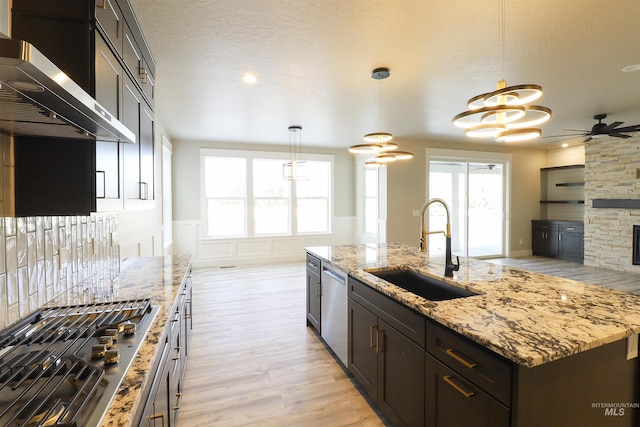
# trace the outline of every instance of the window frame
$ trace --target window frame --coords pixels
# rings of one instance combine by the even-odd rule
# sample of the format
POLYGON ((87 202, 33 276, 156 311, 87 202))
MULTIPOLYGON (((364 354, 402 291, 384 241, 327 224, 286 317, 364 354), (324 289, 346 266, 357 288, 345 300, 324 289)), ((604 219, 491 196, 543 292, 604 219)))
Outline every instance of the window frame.
MULTIPOLYGON (((332 233, 334 195, 334 155, 322 154, 301 153, 301 160, 325 162, 329 164, 327 183, 329 193, 327 197, 313 197, 327 200, 327 230, 311 232, 297 232, 297 207, 298 199, 296 189, 295 180, 288 180, 289 186, 289 229, 287 233, 269 234, 256 234, 254 227, 255 200, 263 198, 255 198, 253 192, 253 159, 271 159, 280 160, 284 163, 289 161, 289 153, 276 151, 260 151, 200 148, 200 199, 202 228, 203 232, 201 240, 218 240, 277 237, 290 237, 310 235, 323 235, 332 233), (206 157, 218 157, 245 158, 247 168, 246 172, 245 211, 245 235, 213 236, 208 234, 208 198, 206 194, 205 181, 205 161, 206 157)), ((309 197, 302 197, 299 199, 309 199, 309 197)))

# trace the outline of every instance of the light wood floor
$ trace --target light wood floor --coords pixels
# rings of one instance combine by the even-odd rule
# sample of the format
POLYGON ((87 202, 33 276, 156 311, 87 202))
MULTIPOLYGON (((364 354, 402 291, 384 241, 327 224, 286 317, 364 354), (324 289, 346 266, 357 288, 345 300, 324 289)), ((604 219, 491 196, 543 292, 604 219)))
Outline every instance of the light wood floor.
MULTIPOLYGON (((305 264, 292 265, 223 269, 195 269, 193 273, 194 299, 194 324, 193 339, 186 374, 184 393, 179 418, 179 426, 207 426, 225 427, 246 426, 277 427, 285 426, 326 427, 351 426, 385 426, 389 423, 373 410, 313 331, 305 326, 305 264)), ((538 257, 493 259, 487 261, 620 289, 640 294, 640 275, 590 267, 581 264, 538 257)))
POLYGON ((351 426, 386 426, 386 421, 374 412, 355 386, 311 329, 306 327, 305 264, 251 268, 215 269, 193 269, 193 337, 186 373, 184 393, 179 416, 179 426, 253 426, 269 427, 292 426, 318 427, 351 426))

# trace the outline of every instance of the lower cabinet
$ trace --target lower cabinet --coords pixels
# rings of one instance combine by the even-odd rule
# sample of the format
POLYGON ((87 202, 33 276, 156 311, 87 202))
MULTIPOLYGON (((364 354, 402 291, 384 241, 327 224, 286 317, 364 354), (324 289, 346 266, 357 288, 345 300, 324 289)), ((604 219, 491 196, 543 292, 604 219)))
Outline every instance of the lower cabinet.
POLYGON ((479 427, 509 427, 512 379, 512 363, 481 346, 434 322, 427 321, 427 352, 425 356, 426 388, 426 425, 436 427, 463 426, 471 425, 479 427))
POLYGON ((425 381, 424 370, 424 349, 389 323, 394 321, 400 324, 407 325, 402 319, 403 310, 410 320, 408 328, 411 335, 415 330, 412 320, 417 321, 417 329, 424 331, 424 319, 419 319, 417 314, 390 300, 384 302, 383 308, 374 304, 377 302, 366 299, 367 289, 361 288, 353 292, 353 287, 365 286, 349 278, 350 293, 355 297, 348 300, 350 344, 349 349, 349 370, 395 426, 424 426, 425 381), (355 299, 363 300, 374 312, 358 303, 355 299), (400 309, 400 316, 387 316, 388 311, 397 314, 400 309))
POLYGON ((578 221, 532 220, 532 252, 534 255, 550 257, 582 262, 584 257, 584 224, 578 221))
POLYGON ((460 375, 428 354, 425 354, 425 368, 427 373, 426 384, 426 425, 437 427, 466 426, 483 427, 508 427, 510 423, 510 413, 508 409, 498 402, 476 385, 466 380, 460 375))
POLYGON ((395 426, 458 427, 529 427, 552 426, 609 427, 634 427, 639 425, 637 409, 602 406, 604 402, 638 402, 639 395, 637 381, 640 376, 640 359, 636 357, 627 358, 629 341, 624 339, 530 368, 519 365, 447 327, 412 310, 349 276, 348 291, 349 370, 375 404, 395 426))
POLYGON ((321 300, 322 292, 320 270, 321 261, 311 255, 307 254, 306 261, 306 310, 307 326, 313 326, 319 334, 321 332, 321 300))
POLYGON ((134 417, 134 425, 161 427, 177 426, 178 422, 178 416, 183 390, 183 383, 192 331, 192 294, 191 271, 182 284, 169 318, 159 344, 162 348, 159 359, 152 370, 156 373, 147 392, 145 392, 146 402, 138 417, 134 417))

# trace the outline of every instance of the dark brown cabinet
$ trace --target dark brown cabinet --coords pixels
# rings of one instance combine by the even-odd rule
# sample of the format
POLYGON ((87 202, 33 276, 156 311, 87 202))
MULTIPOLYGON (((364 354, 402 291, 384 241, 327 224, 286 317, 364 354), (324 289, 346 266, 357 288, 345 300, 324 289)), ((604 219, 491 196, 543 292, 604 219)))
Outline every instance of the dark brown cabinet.
MULTIPOLYGON (((49 58, 87 92, 136 135, 136 144, 122 144, 96 140, 93 162, 94 186, 90 195, 81 195, 99 199, 93 211, 119 210, 127 207, 125 200, 149 200, 155 198, 154 85, 155 62, 147 45, 128 1, 124 0, 66 0, 62 2, 54 2, 38 0, 14 0, 12 11, 12 37, 28 41, 49 58)), ((136 204, 132 204, 132 208, 141 208, 136 204)), ((76 166, 86 168, 86 164, 76 166)))
POLYGON ((190 270, 181 286, 161 339, 162 350, 160 358, 151 371, 156 373, 148 389, 144 394, 147 398, 141 409, 134 417, 134 425, 165 427, 176 426, 183 393, 183 384, 192 333, 192 286, 191 274, 190 270))
POLYGON ((354 279, 349 277, 348 319, 349 323, 349 359, 348 368, 369 395, 396 426, 424 426, 425 387, 424 362, 424 318, 409 309, 394 302, 354 279), (419 336, 417 343, 410 336, 419 336))
POLYGON ((426 383, 426 409, 427 421, 426 425, 436 427, 466 426, 483 427, 510 427, 510 410, 498 402, 480 388, 427 353, 425 359, 427 376, 426 383))
POLYGON ((460 335, 455 332, 432 321, 427 321, 427 353, 425 357, 426 383, 426 425, 437 427, 464 425, 495 427, 508 427, 510 423, 510 413, 513 366, 511 362, 460 335))
POLYGON ((320 260, 308 254, 307 253, 306 262, 306 310, 307 326, 313 326, 319 334, 321 332, 321 296, 322 292, 320 270, 320 260))
POLYGON ((584 257, 584 226, 582 222, 571 221, 532 220, 532 251, 534 255, 550 257, 582 262, 584 257))
MULTIPOLYGON (((96 196, 98 200, 98 210, 117 210, 122 208, 122 162, 121 145, 112 142, 96 141, 96 196)), ((121 99, 124 76, 122 66, 103 38, 99 34, 96 38, 95 87, 95 97, 98 102, 117 118, 121 119, 122 104, 121 99)))

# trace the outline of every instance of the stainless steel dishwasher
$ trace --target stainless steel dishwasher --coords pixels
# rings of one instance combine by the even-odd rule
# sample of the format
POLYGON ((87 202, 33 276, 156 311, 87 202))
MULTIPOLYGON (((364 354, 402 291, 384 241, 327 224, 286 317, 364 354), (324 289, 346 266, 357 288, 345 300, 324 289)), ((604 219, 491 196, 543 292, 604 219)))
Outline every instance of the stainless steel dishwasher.
POLYGON ((348 330, 347 291, 347 275, 343 272, 329 265, 323 263, 321 277, 322 288, 321 311, 321 336, 346 367, 348 364, 348 330))

